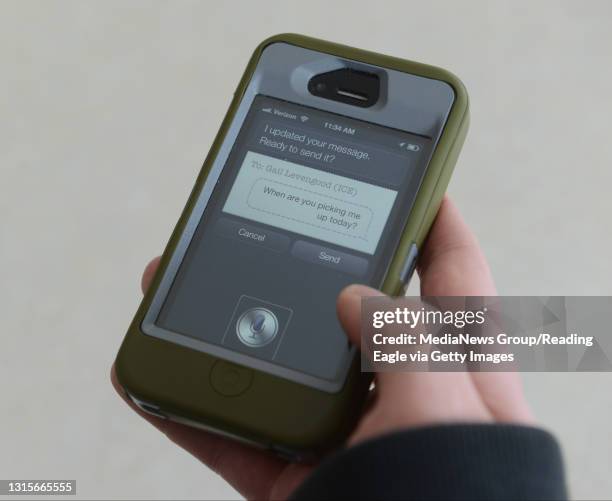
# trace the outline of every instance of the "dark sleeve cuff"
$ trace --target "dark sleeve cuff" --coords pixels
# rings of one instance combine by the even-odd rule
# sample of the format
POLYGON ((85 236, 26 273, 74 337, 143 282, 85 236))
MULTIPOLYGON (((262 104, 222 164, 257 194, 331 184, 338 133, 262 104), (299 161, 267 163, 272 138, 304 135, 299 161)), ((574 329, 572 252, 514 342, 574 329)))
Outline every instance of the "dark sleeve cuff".
POLYGON ((419 499, 522 500, 526 499, 559 500, 567 498, 560 448, 552 435, 541 429, 515 425, 449 425, 415 429, 389 434, 338 452, 324 460, 294 493, 291 498, 295 501, 318 499, 419 499))

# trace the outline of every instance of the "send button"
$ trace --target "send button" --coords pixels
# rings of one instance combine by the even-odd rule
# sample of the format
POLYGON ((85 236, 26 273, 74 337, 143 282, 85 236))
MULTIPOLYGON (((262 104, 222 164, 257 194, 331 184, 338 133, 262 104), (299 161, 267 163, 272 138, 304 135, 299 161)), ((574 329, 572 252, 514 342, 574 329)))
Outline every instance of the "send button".
POLYGON ((368 261, 364 258, 329 248, 303 241, 297 241, 292 248, 292 255, 303 260, 316 264, 324 265, 342 272, 357 276, 362 276, 366 273, 368 266, 368 261))

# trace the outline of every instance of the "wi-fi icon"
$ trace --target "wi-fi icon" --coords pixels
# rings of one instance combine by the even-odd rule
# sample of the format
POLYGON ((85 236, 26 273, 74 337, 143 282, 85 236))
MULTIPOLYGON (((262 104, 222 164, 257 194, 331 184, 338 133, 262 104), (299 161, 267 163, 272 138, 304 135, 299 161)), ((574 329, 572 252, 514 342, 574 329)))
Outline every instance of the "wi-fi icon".
POLYGON ((300 120, 303 122, 307 121, 309 118, 309 117, 305 115, 301 115, 303 116, 300 116, 300 120))

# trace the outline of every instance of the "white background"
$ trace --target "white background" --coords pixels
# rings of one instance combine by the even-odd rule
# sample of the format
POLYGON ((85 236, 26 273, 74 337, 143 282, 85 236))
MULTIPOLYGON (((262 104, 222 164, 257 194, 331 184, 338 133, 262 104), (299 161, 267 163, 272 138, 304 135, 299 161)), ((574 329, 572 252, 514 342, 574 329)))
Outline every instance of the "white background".
MULTIPOLYGON (((493 269, 501 295, 608 295, 612 293, 611 171, 612 64, 612 1, 458 2, 255 1, 247 2, 0 2, 0 311, 2 315, 1 374, 0 478, 77 478, 79 495, 92 498, 231 498, 237 496, 224 482, 129 411, 114 393, 107 379, 110 365, 140 297, 139 274, 149 258, 162 252, 253 48, 265 37, 280 32, 294 31, 449 68, 464 80, 472 98, 472 127, 449 191, 479 237, 493 269)), ((612 398, 612 374, 529 374, 525 376, 526 393, 541 422, 558 434, 564 449, 573 497, 591 499, 612 497, 610 466, 612 398)))

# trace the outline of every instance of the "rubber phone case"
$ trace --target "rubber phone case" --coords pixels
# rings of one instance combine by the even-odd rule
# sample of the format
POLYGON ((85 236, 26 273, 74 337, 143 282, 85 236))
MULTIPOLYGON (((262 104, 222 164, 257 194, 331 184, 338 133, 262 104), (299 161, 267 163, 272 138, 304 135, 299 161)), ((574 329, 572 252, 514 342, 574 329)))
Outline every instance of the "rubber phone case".
POLYGON ((429 163, 395 254, 390 263, 382 288, 386 294, 395 295, 401 292, 414 267, 417 252, 433 223, 467 132, 469 120, 468 96, 462 82, 448 71, 435 67, 357 49, 295 34, 282 34, 267 39, 258 46, 250 60, 180 218, 163 253, 158 270, 127 332, 116 359, 115 370, 119 383, 133 400, 155 414, 274 450, 293 459, 307 458, 326 449, 344 438, 353 427, 360 413, 371 379, 369 375, 361 373, 359 356, 355 357, 343 388, 334 394, 318 390, 268 374, 227 362, 207 354, 144 334, 141 329, 143 319, 188 219, 262 52, 271 43, 282 42, 343 58, 443 81, 453 87, 455 98, 445 125, 429 163))

